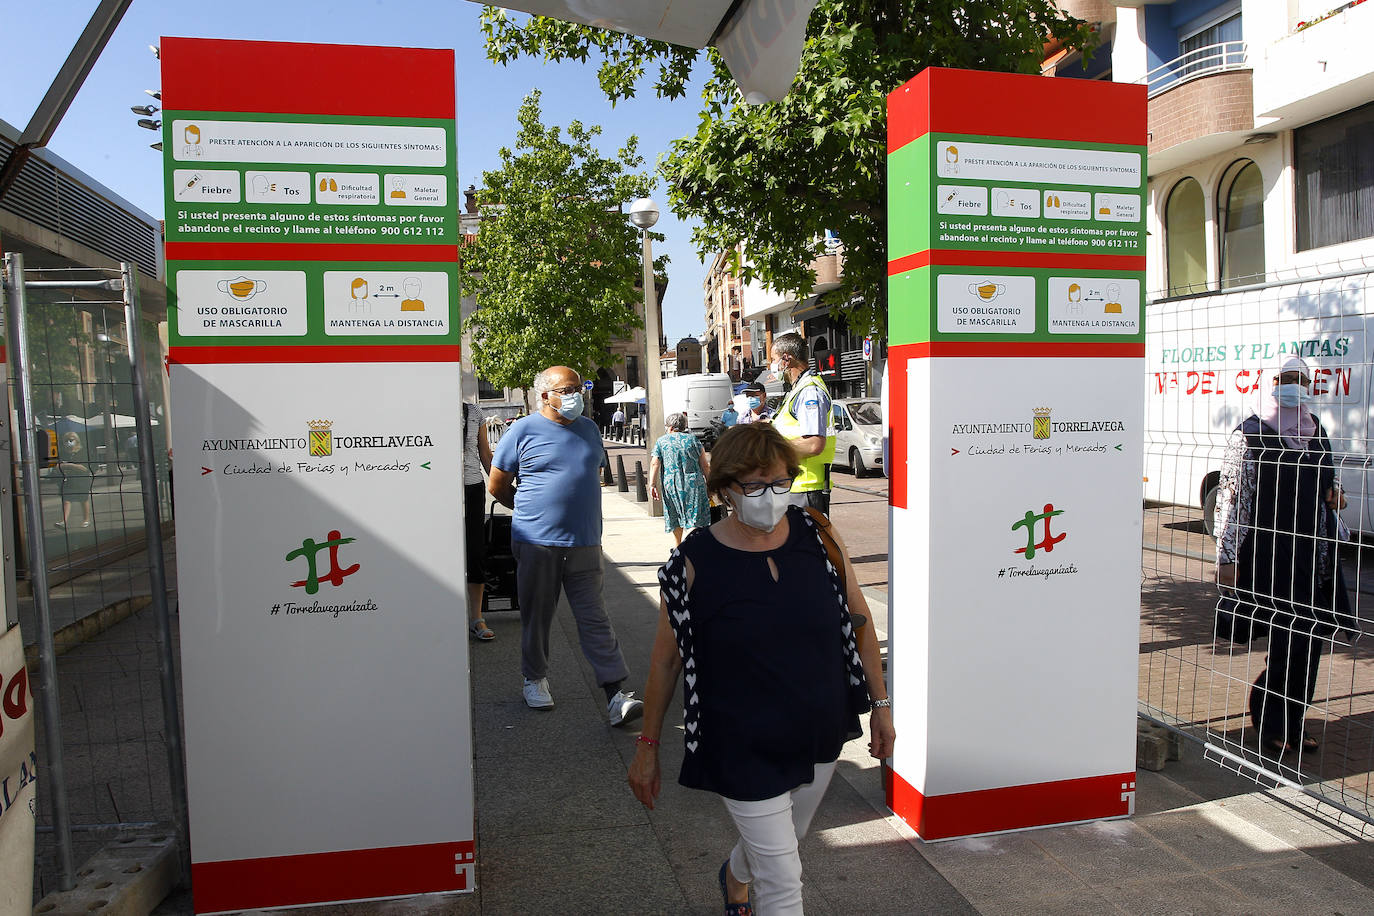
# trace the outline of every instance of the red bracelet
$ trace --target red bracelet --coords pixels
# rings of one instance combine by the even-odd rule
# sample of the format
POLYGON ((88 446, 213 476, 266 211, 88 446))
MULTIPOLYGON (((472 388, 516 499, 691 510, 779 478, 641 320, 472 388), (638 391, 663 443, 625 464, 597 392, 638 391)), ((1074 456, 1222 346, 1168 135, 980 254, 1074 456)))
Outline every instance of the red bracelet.
POLYGON ((636 738, 636 743, 642 743, 654 747, 659 747, 660 741, 656 739, 652 739, 641 735, 636 738))

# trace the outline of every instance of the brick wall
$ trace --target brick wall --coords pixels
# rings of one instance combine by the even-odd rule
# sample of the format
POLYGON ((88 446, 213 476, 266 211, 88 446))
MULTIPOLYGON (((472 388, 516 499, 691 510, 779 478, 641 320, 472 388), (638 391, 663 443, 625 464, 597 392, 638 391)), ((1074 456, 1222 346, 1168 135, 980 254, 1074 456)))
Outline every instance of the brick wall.
POLYGON ((1148 102, 1148 114, 1150 135, 1149 154, 1154 155, 1190 140, 1216 133, 1252 130, 1254 125, 1252 75, 1251 70, 1233 70, 1196 79, 1168 89, 1148 102))

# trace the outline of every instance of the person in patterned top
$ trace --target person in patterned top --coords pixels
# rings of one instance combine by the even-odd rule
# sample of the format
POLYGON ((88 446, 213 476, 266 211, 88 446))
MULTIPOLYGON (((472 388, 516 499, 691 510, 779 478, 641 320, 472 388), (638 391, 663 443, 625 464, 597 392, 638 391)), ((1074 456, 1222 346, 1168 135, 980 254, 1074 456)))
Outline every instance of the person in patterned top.
POLYGON ((817 516, 790 504, 790 489, 799 469, 795 450, 771 424, 755 423, 727 429, 714 447, 706 486, 732 510, 721 522, 691 532, 660 571, 661 611, 646 689, 643 728, 628 777, 634 796, 651 809, 661 790, 658 740, 679 677, 684 685, 684 754, 679 784, 720 795, 738 830, 738 840, 718 875, 728 916, 750 914, 750 890, 762 914, 801 914, 802 886, 798 847, 824 794, 843 743, 862 734, 858 716, 871 710, 869 752, 878 759, 891 755, 895 734, 876 639, 857 640, 851 615, 868 610, 842 543, 836 543, 841 569, 831 562, 817 516))
POLYGON ((1335 471, 1330 441, 1320 422, 1306 405, 1311 400, 1311 373, 1304 359, 1290 356, 1276 371, 1267 372, 1259 388, 1257 409, 1231 433, 1223 462, 1216 513, 1217 579, 1221 594, 1217 608, 1217 636, 1242 643, 1268 634, 1267 664, 1250 691, 1250 711, 1262 751, 1276 759, 1291 751, 1317 749, 1320 739, 1304 730, 1305 710, 1313 701, 1321 656, 1338 629, 1357 629, 1342 572, 1337 561, 1341 525, 1337 513, 1347 504, 1335 471))

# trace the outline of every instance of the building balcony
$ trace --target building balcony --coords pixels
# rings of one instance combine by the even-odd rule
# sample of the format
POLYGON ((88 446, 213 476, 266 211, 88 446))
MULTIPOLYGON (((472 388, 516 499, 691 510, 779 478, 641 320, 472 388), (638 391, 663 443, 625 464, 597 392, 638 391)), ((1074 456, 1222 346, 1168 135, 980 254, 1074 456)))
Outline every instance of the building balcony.
POLYGON ((1244 42, 1226 42, 1192 51, 1149 72, 1143 80, 1149 88, 1148 115, 1149 126, 1148 163, 1150 175, 1158 174, 1239 145, 1255 129, 1253 79, 1244 42))
MULTIPOLYGON (((1273 131, 1300 126, 1364 104, 1374 97, 1374 65, 1368 55, 1374 44, 1374 3, 1363 3, 1298 30, 1269 45, 1255 61, 1254 106, 1261 130, 1273 131)), ((1331 7, 1341 5, 1332 0, 1331 7)))

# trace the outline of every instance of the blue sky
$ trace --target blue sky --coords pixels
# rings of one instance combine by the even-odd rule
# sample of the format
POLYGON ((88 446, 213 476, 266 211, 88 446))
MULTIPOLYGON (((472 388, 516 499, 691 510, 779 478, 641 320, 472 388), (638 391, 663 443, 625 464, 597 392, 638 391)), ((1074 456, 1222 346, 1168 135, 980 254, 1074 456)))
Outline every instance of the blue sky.
MULTIPOLYGON (((460 187, 480 182, 481 171, 497 166, 499 147, 513 143, 517 105, 532 88, 542 89, 545 123, 564 124, 573 119, 604 126, 603 149, 612 150, 637 133, 648 169, 673 140, 695 130, 699 99, 695 93, 675 102, 660 101, 650 93, 612 108, 598 87, 594 64, 549 64, 526 61, 502 68, 485 60, 478 23, 480 5, 464 0, 349 0, 305 3, 288 0, 236 0, 232 3, 134 0, 48 147, 146 212, 162 217, 161 156, 147 147, 157 136, 137 126, 128 106, 152 102, 142 90, 159 86, 159 65, 147 47, 163 35, 217 38, 454 48, 457 64, 460 187)), ((22 130, 97 5, 97 0, 3 0, 0 13, 8 40, 0 61, 0 118, 22 130)), ((690 244, 690 227, 669 212, 661 183, 653 194, 665 214, 656 228, 668 237, 654 252, 668 254, 670 283, 663 307, 665 333, 670 345, 685 335, 697 336, 705 327, 701 285, 705 272, 690 244)))

